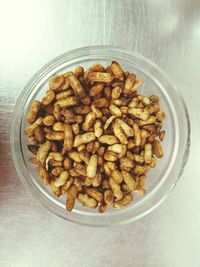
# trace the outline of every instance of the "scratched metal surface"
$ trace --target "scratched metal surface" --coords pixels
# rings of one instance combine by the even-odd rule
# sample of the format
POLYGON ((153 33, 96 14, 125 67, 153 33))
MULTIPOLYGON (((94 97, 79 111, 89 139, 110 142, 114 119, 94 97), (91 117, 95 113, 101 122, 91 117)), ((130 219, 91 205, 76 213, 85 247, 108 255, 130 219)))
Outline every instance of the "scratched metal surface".
POLYGON ((60 1, 48 0, 38 1, 24 0, 12 1, 1 1, 0 30, 1 34, 0 47, 0 267, 30 267, 41 266, 58 267, 62 266, 77 267, 82 266, 93 267, 108 266, 179 267, 198 266, 200 261, 200 203, 199 190, 200 186, 199 173, 200 144, 199 140, 200 126, 200 90, 200 1, 196 0, 162 0, 137 1, 126 0, 104 1, 80 0, 60 1), (79 226, 66 222, 54 216, 38 204, 25 190, 18 178, 11 159, 9 135, 12 112, 16 100, 26 82, 41 66, 59 54, 74 48, 95 44, 109 44, 122 46, 138 52, 150 58, 162 67, 171 77, 179 88, 189 108, 192 126, 192 143, 190 159, 183 175, 176 188, 163 205, 150 215, 135 223, 117 228, 104 228, 98 229, 79 226))

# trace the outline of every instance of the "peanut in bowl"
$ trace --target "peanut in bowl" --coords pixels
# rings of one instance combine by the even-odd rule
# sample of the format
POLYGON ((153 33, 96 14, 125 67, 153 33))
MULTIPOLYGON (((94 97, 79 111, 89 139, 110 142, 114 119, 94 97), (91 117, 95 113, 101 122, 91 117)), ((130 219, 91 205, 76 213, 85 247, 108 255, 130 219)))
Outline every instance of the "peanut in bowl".
POLYGON ((179 94, 163 72, 153 63, 139 55, 123 49, 109 46, 96 46, 82 48, 69 52, 55 59, 42 68, 27 85, 19 98, 15 108, 12 124, 11 138, 13 159, 20 178, 27 189, 45 206, 55 214, 67 220, 82 224, 98 226, 121 224, 136 220, 148 213, 161 203, 175 185, 186 163, 189 149, 189 122, 185 106, 179 94), (30 163, 30 156, 33 164, 40 160, 39 175, 37 166, 30 163), (34 148, 34 140, 29 141, 33 136, 39 138, 34 148), (46 152, 44 156, 40 153, 46 145, 46 152), (31 157, 31 150, 38 155, 31 157), (163 158, 155 162, 155 156, 163 158), (159 140, 163 140, 161 148, 159 140), (165 113, 166 119, 162 120, 165 113), (42 110, 38 108, 42 104, 42 110), (48 177, 48 181, 42 180, 48 177), (164 130, 166 134, 164 139, 164 130))

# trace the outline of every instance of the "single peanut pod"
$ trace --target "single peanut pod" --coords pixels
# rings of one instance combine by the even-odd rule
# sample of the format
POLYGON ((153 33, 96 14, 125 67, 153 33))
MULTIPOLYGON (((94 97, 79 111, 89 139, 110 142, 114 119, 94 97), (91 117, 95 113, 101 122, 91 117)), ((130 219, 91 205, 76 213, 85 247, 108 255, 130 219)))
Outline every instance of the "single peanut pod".
POLYGON ((87 114, 91 111, 91 107, 89 106, 76 106, 78 107, 74 107, 73 109, 76 114, 82 115, 87 114))
POLYGON ((97 118, 102 118, 103 115, 99 108, 98 108, 92 104, 91 107, 92 111, 95 113, 97 118))
POLYGON ((59 187, 65 184, 69 176, 69 173, 66 171, 62 171, 58 178, 56 178, 54 183, 56 187, 59 187))
POLYGON ((129 74, 125 81, 124 88, 123 87, 123 92, 125 95, 129 95, 134 91, 133 88, 136 81, 136 75, 134 73, 130 73, 132 74, 129 74))
POLYGON ((112 135, 102 135, 102 136, 98 138, 98 139, 100 143, 104 143, 110 145, 112 145, 118 143, 118 141, 116 137, 112 135))
POLYGON ((88 152, 86 151, 81 151, 79 154, 80 157, 83 162, 88 165, 89 164, 90 156, 88 152))
POLYGON ((69 175, 73 177, 77 177, 81 176, 78 171, 74 168, 73 168, 69 170, 69 175))
POLYGON ((65 170, 70 170, 72 167, 72 159, 68 157, 65 157, 64 161, 63 162, 63 166, 65 170))
POLYGON ((48 185, 49 183, 49 177, 48 173, 44 167, 43 166, 39 166, 38 169, 38 174, 41 180, 44 185, 48 185))
POLYGON ((113 207, 119 209, 124 207, 131 203, 133 200, 133 195, 131 194, 126 194, 123 198, 122 200, 115 201, 113 207))
POLYGON ((112 75, 110 73, 96 72, 92 72, 87 75, 87 79, 91 82, 95 82, 110 83, 113 79, 112 75))
POLYGON ((125 146, 128 142, 127 138, 122 129, 118 123, 114 123, 113 126, 113 131, 115 136, 119 139, 120 143, 124 144, 125 146))
POLYGON ((91 101, 89 97, 90 96, 86 96, 86 97, 80 99, 80 101, 83 105, 87 106, 90 105, 91 101))
POLYGON ((136 163, 143 164, 144 162, 144 157, 142 155, 138 154, 134 154, 134 160, 136 163))
POLYGON ((85 192, 88 193, 86 194, 99 202, 102 202, 103 200, 103 194, 101 192, 94 188, 87 188, 86 187, 85 192))
POLYGON ((54 176, 59 176, 60 175, 63 170, 64 172, 64 168, 60 166, 55 166, 57 167, 53 167, 51 171, 51 174, 54 176))
POLYGON ((138 98, 141 102, 142 100, 142 103, 146 106, 147 106, 151 105, 151 101, 149 97, 140 95, 138 95, 138 98))
POLYGON ((104 213, 108 207, 108 205, 106 204, 101 203, 98 207, 98 212, 100 213, 104 213))
POLYGON ((136 183, 133 176, 129 173, 123 170, 122 169, 122 173, 124 180, 124 181, 130 189, 132 191, 134 191, 136 188, 136 183))
POLYGON ((100 98, 98 99, 93 101, 93 106, 95 106, 99 108, 108 107, 109 105, 109 101, 105 98, 100 98))
POLYGON ((46 116, 43 120, 43 124, 46 126, 52 126, 53 125, 55 121, 55 117, 51 115, 46 116))
POLYGON ((39 111, 41 107, 41 103, 40 102, 35 100, 36 101, 33 101, 30 108, 26 118, 27 118, 27 122, 31 124, 34 123, 37 117, 39 111))
POLYGON ((133 161, 126 157, 122 157, 121 156, 120 161, 122 168, 133 168, 135 165, 133 161))
POLYGON ((55 97, 55 92, 52 90, 47 90, 45 94, 45 95, 42 100, 42 104, 46 106, 50 104, 54 101, 55 97))
POLYGON ((120 96, 122 92, 122 88, 119 86, 117 86, 112 89, 111 98, 114 100, 119 99, 120 96))
POLYGON ((65 80, 63 76, 55 76, 51 78, 49 82, 49 86, 51 90, 56 90, 63 84, 65 80))
POLYGON ((40 145, 40 146, 37 153, 37 160, 42 164, 40 165, 44 165, 49 151, 51 147, 51 143, 50 141, 46 141, 44 144, 40 145))
POLYGON ((113 144, 115 145, 108 146, 107 150, 110 151, 115 152, 113 153, 121 154, 124 150, 125 148, 126 150, 126 146, 122 144, 113 144))
POLYGON ((64 117, 64 122, 67 123, 73 123, 77 122, 77 115, 75 115, 72 111, 65 109, 66 110, 61 110, 61 113, 64 117))
POLYGON ((114 161, 118 160, 118 155, 115 153, 111 151, 106 151, 104 154, 104 159, 108 161, 114 161))
POLYGON ((81 163, 82 161, 80 157, 80 156, 79 152, 75 151, 70 151, 68 154, 68 155, 71 159, 77 163, 81 163))
POLYGON ((77 188, 77 192, 83 191, 82 190, 83 182, 79 177, 75 177, 73 183, 76 187, 77 188))
POLYGON ((54 195, 58 197, 62 194, 61 189, 60 187, 56 187, 54 183, 56 181, 52 180, 51 179, 50 186, 51 190, 54 195))
POLYGON ((72 151, 71 150, 73 146, 73 135, 72 126, 70 125, 65 125, 64 136, 64 141, 63 148, 62 152, 63 154, 68 151, 72 151))
POLYGON ((137 175, 141 175, 147 173, 148 169, 148 168, 149 167, 145 166, 136 165, 134 169, 134 171, 137 175))
POLYGON ((140 131, 138 124, 134 123, 133 125, 133 129, 135 138, 135 145, 138 146, 139 146, 141 142, 141 138, 140 131))
POLYGON ((73 209, 75 202, 77 193, 77 189, 75 185, 72 185, 68 190, 66 202, 66 210, 70 211, 69 212, 73 209))
POLYGON ((129 114, 133 115, 133 116, 142 120, 145 121, 149 119, 150 114, 148 110, 149 109, 135 108, 130 108, 128 111, 129 114))
POLYGON ((96 117, 95 113, 93 112, 91 112, 86 115, 84 123, 83 122, 82 128, 84 131, 88 131, 93 125, 95 121, 96 117))
POLYGON ((72 96, 73 95, 73 91, 70 89, 68 89, 68 90, 60 92, 61 93, 57 93, 55 97, 56 101, 63 100, 61 99, 65 99, 69 96, 72 96))
POLYGON ((55 131, 51 131, 47 133, 45 134, 47 135, 45 135, 48 140, 55 140, 59 141, 64 139, 64 133, 62 132, 55 131))
POLYGON ((123 181, 123 176, 120 171, 116 170, 112 172, 112 176, 115 181, 117 184, 121 184, 123 181))
POLYGON ((36 119, 33 124, 30 125, 25 128, 24 132, 27 137, 29 137, 33 136, 34 132, 34 131, 38 126, 42 125, 43 121, 43 118, 41 117, 37 119, 36 119))
POLYGON ((157 119, 155 118, 157 117, 151 116, 150 115, 149 119, 142 121, 144 120, 140 120, 138 123, 139 126, 142 126, 150 124, 155 123, 157 119))
POLYGON ((97 172, 97 155, 92 155, 90 158, 89 165, 88 163, 87 170, 87 176, 91 178, 95 177, 97 172))
POLYGON ((76 66, 75 70, 74 71, 75 76, 78 77, 85 75, 84 74, 84 68, 81 66, 76 66))
POLYGON ((84 98, 86 95, 85 89, 84 89, 82 85, 78 79, 73 73, 74 72, 68 72, 66 75, 66 77, 73 90, 75 94, 76 95, 80 98, 84 98))
POLYGON ((121 117, 122 115, 122 113, 120 109, 116 106, 112 104, 109 106, 109 109, 112 115, 116 116, 117 117, 121 117))
POLYGON ((58 189, 60 189, 62 194, 63 194, 67 193, 70 187, 73 183, 73 177, 70 176, 67 180, 65 184, 62 186, 60 186, 62 187, 58 189))
POLYGON ((92 178, 92 186, 95 187, 99 187, 101 183, 102 179, 101 173, 97 173, 95 177, 92 178))
POLYGON ((121 98, 119 99, 113 100, 112 103, 117 106, 126 106, 130 100, 126 98, 121 98))
POLYGON ((122 81, 124 81, 124 73, 120 65, 116 61, 112 61, 111 68, 112 71, 115 77, 122 81))
POLYGON ((54 107, 54 113, 53 114, 57 121, 60 121, 62 117, 61 110, 62 110, 60 105, 59 104, 55 104, 54 107))
POLYGON ((112 190, 108 189, 106 190, 105 190, 104 194, 104 198, 103 198, 105 203, 109 206, 110 205, 113 203, 114 199, 113 193, 112 190))
POLYGON ((93 97, 101 93, 104 87, 104 84, 102 83, 96 83, 98 84, 93 85, 90 90, 89 92, 89 96, 92 97, 93 97))
POLYGON ((161 141, 155 140, 154 139, 153 146, 153 152, 156 156, 156 157, 160 158, 163 157, 164 154, 162 146, 160 142, 161 141))
POLYGON ((154 168, 155 168, 156 164, 156 157, 157 156, 153 155, 151 161, 148 165, 149 167, 154 168))
POLYGON ((77 198, 82 205, 90 208, 96 208, 97 206, 97 201, 94 199, 90 197, 86 194, 79 193, 77 198))
POLYGON ((123 197, 123 192, 121 190, 120 185, 117 184, 113 178, 109 178, 109 184, 114 195, 116 199, 117 200, 121 200, 123 197))
POLYGON ((59 105, 60 107, 65 108, 74 106, 78 104, 78 98, 74 96, 70 96, 64 99, 62 99, 56 102, 55 104, 59 105))
POLYGON ((34 133, 35 138, 39 143, 43 143, 45 139, 45 134, 43 129, 39 126, 35 128, 33 133, 34 133))
POLYGON ((52 127, 54 131, 58 131, 62 132, 63 131, 64 133, 65 128, 65 124, 61 122, 55 122, 52 127))
POLYGON ((104 130, 106 130, 110 125, 116 117, 117 116, 110 116, 106 121, 104 126, 104 130))
POLYGON ((83 144, 86 144, 90 142, 95 141, 96 137, 94 133, 93 132, 89 132, 81 135, 77 135, 74 140, 74 147, 77 147, 83 144))
POLYGON ((145 163, 149 164, 151 162, 152 158, 152 145, 148 143, 146 143, 144 149, 144 159, 145 163))
POLYGON ((116 119, 116 123, 118 123, 126 135, 128 137, 132 137, 134 134, 134 132, 132 128, 125 122, 121 119, 117 118, 119 119, 116 119))

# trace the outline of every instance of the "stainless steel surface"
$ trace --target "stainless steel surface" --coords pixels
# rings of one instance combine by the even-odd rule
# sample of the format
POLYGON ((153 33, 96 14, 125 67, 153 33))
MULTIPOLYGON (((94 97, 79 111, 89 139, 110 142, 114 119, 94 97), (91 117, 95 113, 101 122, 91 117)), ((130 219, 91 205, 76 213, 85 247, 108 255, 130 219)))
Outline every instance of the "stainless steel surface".
POLYGON ((85 266, 121 266, 164 267, 175 266, 179 267, 198 266, 200 259, 200 233, 199 229, 200 221, 199 173, 200 143, 199 139, 200 127, 200 93, 199 89, 200 81, 200 2, 196 0, 189 1, 185 0, 145 1, 118 0, 90 1, 72 0, 68 1, 38 0, 0 1, 1 6, 0 25, 1 38, 0 45, 0 183, 0 267, 47 266, 53 267, 68 266, 72 267, 85 266), (183 95, 189 110, 192 126, 192 142, 190 158, 181 179, 173 192, 165 202, 154 212, 136 223, 116 228, 89 228, 68 223, 54 216, 35 202, 25 190, 18 178, 11 159, 9 135, 12 112, 16 100, 26 82, 41 66, 59 54, 74 48, 94 44, 108 44, 117 45, 134 50, 150 58, 158 64, 169 74, 183 95))

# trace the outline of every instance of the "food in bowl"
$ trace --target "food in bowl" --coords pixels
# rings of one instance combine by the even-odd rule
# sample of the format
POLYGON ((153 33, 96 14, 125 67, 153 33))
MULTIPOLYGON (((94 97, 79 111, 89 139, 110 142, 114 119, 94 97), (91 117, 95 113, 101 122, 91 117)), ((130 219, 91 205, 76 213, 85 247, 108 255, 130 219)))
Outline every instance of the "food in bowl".
POLYGON ((146 191, 144 187, 149 169, 156 167, 156 158, 162 158, 164 153, 160 141, 164 140, 165 132, 161 127, 165 116, 159 105, 159 97, 155 95, 145 96, 139 93, 139 87, 143 84, 134 73, 125 72, 117 62, 113 61, 110 66, 105 67, 100 64, 95 64, 85 71, 83 67, 77 66, 75 70, 52 77, 49 82, 49 88, 41 101, 36 100, 32 102, 27 118, 28 125, 25 129, 25 133, 30 143, 27 148, 35 155, 30 158, 31 163, 38 165, 38 175, 43 183, 50 186, 53 193, 57 197, 66 194, 66 208, 68 212, 73 209, 76 199, 84 206, 91 208, 97 208, 100 213, 105 212, 108 207, 123 208, 133 201, 134 193, 144 195, 146 191))

